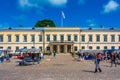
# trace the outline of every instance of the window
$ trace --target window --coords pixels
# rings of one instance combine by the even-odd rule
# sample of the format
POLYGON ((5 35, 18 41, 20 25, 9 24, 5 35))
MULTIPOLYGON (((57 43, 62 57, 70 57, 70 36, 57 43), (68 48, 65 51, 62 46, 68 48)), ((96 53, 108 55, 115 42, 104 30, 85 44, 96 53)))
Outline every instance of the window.
POLYGON ((118 42, 120 42, 120 35, 118 35, 118 42))
POLYGON ((96 42, 100 42, 100 35, 96 35, 96 42))
POLYGON ((104 50, 108 49, 107 48, 107 46, 104 46, 104 50))
POLYGON ((31 49, 32 47, 32 49, 36 47, 32 46, 31 49))
POLYGON ((27 46, 22 47, 25 49, 27 49, 27 46))
POLYGON ((92 46, 89 46, 89 49, 92 49, 92 46))
POLYGON ((85 46, 82 46, 82 49, 85 49, 85 46))
POLYGON ((42 52, 42 46, 41 46, 39 48, 42 52))
POLYGON ((78 42, 76 41, 78 41, 78 36, 76 35, 74 35, 74 41, 78 42))
POLYGON ((60 38, 61 41, 64 41, 64 35, 61 35, 60 38))
POLYGON ((35 42, 35 35, 31 35, 31 42, 35 42))
POLYGON ((27 42, 27 35, 23 35, 23 42, 27 42))
POLYGON ((19 35, 16 35, 16 42, 19 42, 19 35))
POLYGON ((0 49, 3 49, 2 45, 1 47, 0 45, 0 49))
POLYGON ((3 35, 0 35, 0 42, 3 42, 3 35))
POLYGON ((116 46, 111 46, 111 50, 112 48, 114 51, 115 47, 116 46))
POLYGON ((89 35, 89 42, 92 42, 92 35, 89 35))
POLYGON ((50 47, 47 47, 47 51, 50 51, 50 47))
POLYGON ((107 35, 102 36, 104 37, 104 42, 107 42, 107 35))
POLYGON ((16 46, 16 51, 20 49, 18 48, 20 47, 16 46))
POLYGON ((78 51, 78 50, 77 46, 74 46, 74 51, 78 51))
POLYGON ((66 36, 68 37, 68 41, 71 41, 71 35, 66 36))
POLYGON ((11 35, 8 35, 8 42, 11 42, 11 35))
POLYGON ((111 35, 111 42, 115 42, 115 35, 111 35))
POLYGON ((50 40, 50 35, 47 35, 47 42, 51 41, 50 40))
POLYGON ((39 42, 42 42, 42 35, 39 35, 39 42))
POLYGON ((83 35, 81 36, 82 40, 80 41, 85 42, 85 35, 83 35))
POLYGON ((57 41, 57 35, 53 35, 53 41, 57 41))
POLYGON ((11 51, 11 46, 7 46, 9 47, 6 49, 10 49, 11 51))
POLYGON ((120 49, 120 45, 118 48, 120 49))
POLYGON ((100 46, 97 46, 96 49, 100 49, 100 46))

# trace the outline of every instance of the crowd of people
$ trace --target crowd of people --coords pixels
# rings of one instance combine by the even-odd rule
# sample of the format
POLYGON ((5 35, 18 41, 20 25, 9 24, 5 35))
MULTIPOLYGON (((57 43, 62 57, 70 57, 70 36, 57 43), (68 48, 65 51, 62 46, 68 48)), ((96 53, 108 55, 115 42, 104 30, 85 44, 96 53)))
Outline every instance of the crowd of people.
MULTIPOLYGON (((20 60, 19 63, 20 66, 25 65, 32 64, 30 63, 36 64, 34 63, 40 64, 41 60, 44 59, 44 54, 45 56, 44 52, 40 51, 42 52, 20 52, 15 55, 14 53, 13 56, 14 54, 14 58, 16 58, 20 60)), ((10 59, 12 56, 12 54, 10 54, 10 52, 3 50, 5 51, 1 50, 0 53, 0 63, 3 63, 6 59, 6 62, 10 62, 11 60, 10 59)), ((56 55, 56 51, 53 52, 53 56, 55 59, 56 55)), ((48 55, 50 55, 49 52, 48 55)))
POLYGON ((40 64, 41 59, 44 59, 44 55, 43 52, 39 52, 41 53, 24 53, 23 52, 22 57, 21 61, 22 60, 19 64, 20 65, 26 65, 30 63, 31 62, 33 62, 34 65, 36 61, 38 65, 39 64, 40 64))
POLYGON ((120 56, 120 52, 114 51, 108 53, 107 51, 105 52, 99 52, 99 51, 95 53, 90 53, 92 52, 88 53, 90 52, 83 52, 79 51, 76 53, 70 52, 70 53, 74 60, 80 61, 89 59, 90 60, 94 60, 95 66, 95 72, 94 70, 95 73, 99 71, 99 72, 103 72, 102 71, 100 67, 100 62, 102 61, 106 61, 104 62, 108 61, 112 64, 110 65, 112 68, 114 64, 116 68, 118 63, 119 65, 120 56))
POLYGON ((6 51, 0 50, 0 63, 3 63, 4 61, 8 62, 12 61, 10 59, 12 56, 13 55, 8 52, 10 51, 6 51))
MULTIPOLYGON (((120 61, 120 52, 115 51, 109 52, 106 51, 104 52, 97 51, 92 53, 93 52, 83 51, 85 52, 81 51, 76 52, 78 53, 70 52, 70 53, 74 60, 77 61, 93 60, 94 60, 95 66, 95 71, 94 71, 95 73, 99 71, 100 72, 102 72, 102 70, 100 66, 100 62, 102 61, 106 62, 109 61, 111 63, 110 66, 113 67, 113 64, 116 68, 118 63, 119 65, 120 61)), ((22 56, 21 60, 19 64, 20 65, 28 64, 28 62, 33 62, 33 63, 37 62, 37 64, 40 64, 41 60, 44 59, 44 52, 39 52, 41 53, 22 53, 21 57, 22 56)), ((4 60, 5 58, 6 60, 6 62, 10 62, 10 58, 12 57, 11 54, 10 54, 6 51, 1 51, 0 54, 0 62, 1 64, 4 60)), ((56 51, 53 52, 53 56, 55 59, 56 55, 56 51)))

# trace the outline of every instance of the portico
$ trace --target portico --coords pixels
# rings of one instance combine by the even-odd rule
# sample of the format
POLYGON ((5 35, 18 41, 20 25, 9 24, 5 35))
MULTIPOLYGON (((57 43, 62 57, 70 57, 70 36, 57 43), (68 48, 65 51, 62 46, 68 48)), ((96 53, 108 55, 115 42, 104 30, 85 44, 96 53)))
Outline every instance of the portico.
POLYGON ((74 49, 74 44, 73 46, 74 42, 72 41, 67 42, 69 41, 61 41, 63 42, 59 41, 53 42, 51 40, 50 45, 50 50, 51 52, 56 51, 58 53, 66 53, 73 52, 74 51, 73 47, 74 49))

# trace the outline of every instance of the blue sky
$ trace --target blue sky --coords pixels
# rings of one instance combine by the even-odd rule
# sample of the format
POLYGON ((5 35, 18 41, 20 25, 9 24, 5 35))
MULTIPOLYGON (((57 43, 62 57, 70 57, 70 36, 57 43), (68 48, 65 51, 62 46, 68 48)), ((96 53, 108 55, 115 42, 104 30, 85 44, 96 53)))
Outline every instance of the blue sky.
POLYGON ((63 18, 63 26, 71 27, 72 26, 78 26, 84 28, 92 27, 95 28, 99 28, 101 24, 102 25, 107 28, 113 27, 118 28, 120 27, 120 0, 0 0, 0 28, 6 27, 6 28, 10 26, 11 27, 19 27, 17 26, 22 25, 25 27, 33 27, 38 20, 49 19, 53 20, 58 27, 61 26, 61 11, 63 11, 65 18, 64 20, 63 18))

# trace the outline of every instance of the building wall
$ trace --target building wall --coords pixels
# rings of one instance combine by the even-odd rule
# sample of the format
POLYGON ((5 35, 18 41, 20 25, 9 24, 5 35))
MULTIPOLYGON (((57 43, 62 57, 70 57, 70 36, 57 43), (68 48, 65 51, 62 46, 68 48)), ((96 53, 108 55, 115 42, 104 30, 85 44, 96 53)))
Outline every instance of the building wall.
POLYGON ((0 30, 0 35, 3 35, 3 40, 5 41, 1 42, 0 43, 0 47, 4 47, 2 48, 7 49, 9 46, 14 52, 16 49, 16 47, 22 48, 27 47, 28 49, 32 47, 38 48, 42 47, 42 50, 46 50, 48 46, 49 47, 50 47, 50 43, 52 40, 53 42, 53 35, 57 35, 57 41, 60 41, 60 35, 64 35, 64 40, 67 41, 67 35, 71 35, 71 41, 74 41, 74 44, 73 46, 74 48, 77 47, 77 50, 83 49, 81 48, 84 47, 84 49, 91 49, 88 47, 92 46, 92 49, 96 50, 97 48, 95 47, 100 47, 101 50, 103 50, 106 45, 107 47, 107 49, 111 49, 111 47, 115 47, 115 49, 119 49, 120 47, 120 41, 118 41, 119 36, 120 34, 120 30, 111 30, 107 29, 103 30, 102 29, 96 30, 92 30, 76 28, 44 28, 43 30, 35 29, 36 30, 29 29, 25 29, 21 30, 19 29, 13 30, 15 29, 11 30, 6 29, 4 30, 0 30), (27 42, 23 42, 23 35, 27 35, 27 40, 28 40, 27 42), (35 42, 31 42, 31 35, 35 35, 35 42), (96 35, 100 35, 100 42, 96 42, 96 35), (111 35, 115 35, 115 42, 111 42, 111 35), (18 42, 14 41, 16 40, 16 35, 19 35, 20 37, 20 41, 18 42), (87 37, 90 35, 92 35, 93 39, 93 41, 91 42, 89 42, 89 38, 87 37), (12 41, 10 42, 8 42, 8 37, 6 36, 11 35, 12 37, 12 41), (108 41, 106 42, 104 42, 104 37, 102 36, 107 35, 108 37, 108 41), (78 39, 76 43, 74 40, 74 35, 78 35, 78 39), (47 39, 46 35, 50 35, 50 42, 48 42, 46 41, 47 39), (85 42, 82 42, 81 39, 82 39, 81 36, 84 35, 85 35, 85 42), (43 38, 42 42, 39 42, 39 35, 42 35, 42 40, 43 38), (44 32, 44 36, 43 34, 44 32))
POLYGON ((29 31, 25 30, 26 31, 18 30, 20 31, 15 30, 11 31, 10 29, 10 31, 8 30, 3 31, 5 30, 1 31, 0 30, 0 35, 3 35, 3 40, 5 41, 1 42, 0 43, 0 47, 3 47, 3 49, 8 49, 6 48, 11 47, 11 50, 15 51, 16 49, 16 47, 23 48, 23 47, 27 47, 28 49, 34 46, 34 47, 39 48, 39 46, 43 46, 43 43, 41 42, 39 42, 39 40, 38 36, 42 34, 42 32, 40 31, 31 31, 33 30, 29 31), (27 42, 23 42, 23 35, 27 35, 27 42), (35 42, 31 42, 31 35, 35 35, 35 42), (11 42, 8 42, 8 35, 11 35, 11 42), (19 35, 19 42, 16 42, 16 35, 19 35))
POLYGON ((85 46, 85 49, 89 49, 88 46, 93 46, 93 49, 96 49, 97 46, 100 46, 100 49, 104 49, 104 46, 107 46, 109 50, 110 49, 111 49, 112 46, 115 46, 115 49, 119 49, 120 43, 120 41, 118 41, 118 35, 120 35, 120 31, 112 30, 114 31, 109 30, 105 31, 100 30, 98 31, 94 31, 90 30, 92 31, 85 31, 81 32, 81 35, 85 35, 85 42, 81 42, 81 46, 85 46), (88 37, 89 35, 93 35, 93 41, 91 42, 89 42, 88 37), (96 42, 96 35, 100 35, 100 42, 96 42), (111 35, 115 35, 115 42, 111 42, 111 35), (104 37, 102 36, 107 35, 108 36, 107 40, 108 38, 107 42, 104 42, 104 37))

